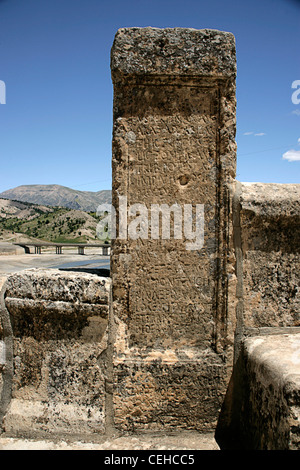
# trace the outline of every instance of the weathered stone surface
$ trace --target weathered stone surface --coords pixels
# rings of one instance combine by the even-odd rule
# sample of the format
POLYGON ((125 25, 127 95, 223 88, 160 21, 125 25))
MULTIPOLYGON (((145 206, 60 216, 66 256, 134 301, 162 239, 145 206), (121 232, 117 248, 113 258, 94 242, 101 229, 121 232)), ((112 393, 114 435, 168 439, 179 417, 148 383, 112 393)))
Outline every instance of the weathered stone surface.
POLYGON ((3 383, 2 374, 5 364, 6 360, 5 359, 5 342, 2 340, 0 340, 0 397, 2 394, 3 383))
POLYGON ((99 357, 106 347, 106 342, 84 344, 72 341, 64 342, 45 342, 41 343, 31 338, 14 341, 14 378, 12 386, 12 399, 4 420, 4 431, 10 435, 25 435, 30 436, 45 434, 62 435, 66 434, 81 435, 105 432, 105 378, 99 357))
POLYGON ((11 398, 3 419, 3 429, 10 435, 24 435, 31 436, 51 433, 57 435, 85 435, 105 432, 105 400, 106 364, 105 353, 107 346, 108 303, 110 287, 110 279, 82 273, 70 273, 53 270, 29 270, 12 275, 7 279, 5 303, 10 316, 13 338, 13 377, 10 384, 11 398))
POLYGON ((236 256, 236 265, 237 287, 236 292, 228 291, 229 303, 233 304, 236 295, 236 306, 237 324, 236 331, 234 368, 220 416, 216 433, 217 439, 222 448, 274 449, 299 448, 299 392, 296 377, 299 372, 299 335, 292 335, 299 331, 300 319, 299 277, 300 259, 300 185, 265 184, 259 183, 237 183, 233 206, 234 236, 234 248, 236 256), (296 382, 292 383, 292 375, 287 378, 287 374, 294 374, 296 382))
POLYGON ((13 337, 10 319, 4 302, 5 284, 6 277, 1 275, 0 280, 0 331, 1 349, 0 372, 0 433, 2 430, 2 426, 3 418, 6 412, 11 399, 11 386, 13 374, 13 337))
POLYGON ((105 278, 93 276, 87 273, 70 272, 52 269, 29 269, 9 276, 6 282, 6 297, 25 299, 57 301, 87 304, 107 304, 109 289, 108 290, 109 280, 105 278))
MULTIPOLYGON (((207 428, 215 422, 220 399, 228 375, 227 362, 231 356, 233 335, 227 332, 227 322, 231 320, 227 307, 226 292, 229 273, 232 269, 227 260, 229 249, 230 188, 235 174, 235 62, 234 37, 229 33, 208 30, 136 28, 118 30, 112 50, 112 74, 114 85, 113 184, 113 204, 117 211, 117 238, 113 243, 111 267, 115 324, 114 382, 115 386, 113 398, 116 425, 123 429, 142 425, 154 428, 178 426, 180 421, 189 428, 207 428), (171 206, 175 204, 183 210, 185 204, 191 204, 194 211, 197 205, 204 205, 204 245, 194 249, 187 248, 188 241, 186 232, 181 238, 176 236, 164 237, 161 228, 156 238, 151 235, 155 224, 151 219, 143 237, 120 236, 121 222, 120 196, 126 196, 128 208, 140 203, 149 211, 152 204, 171 206), (139 375, 152 384, 147 393, 149 398, 139 407, 136 402, 145 400, 145 381, 139 379, 139 375), (156 363, 156 358, 162 354, 164 358, 163 366, 156 363), (151 349, 153 354, 151 362, 145 358, 151 349), (123 357, 120 351, 124 342, 126 351, 123 357), (182 380, 178 378, 177 370, 181 370, 182 380), (193 405, 194 419, 189 407, 193 405), (170 360, 166 351, 171 351, 170 360), (197 385, 190 389, 192 382, 197 385), (157 402, 161 404, 159 412, 157 402)), ((130 209, 128 215, 129 227, 134 220, 130 209)))
MULTIPOLYGON (((143 433, 131 435, 102 437, 100 439, 95 436, 89 440, 70 440, 66 439, 58 440, 54 438, 42 440, 9 438, 0 436, 0 450, 85 450, 93 450, 112 451, 117 450, 121 451, 136 450, 149 450, 149 455, 151 459, 151 464, 156 464, 156 456, 151 452, 154 450, 160 450, 164 451, 171 450, 219 450, 212 433, 202 433, 187 431, 181 431, 169 434, 162 433, 158 435, 155 433, 143 433)), ((182 458, 182 464, 192 463, 192 457, 184 455, 182 458)), ((173 464, 180 465, 180 456, 175 454, 173 464)), ((128 456, 125 455, 123 461, 120 465, 128 465, 128 456)), ((158 464, 162 464, 163 456, 159 453, 157 458, 158 464)), ((134 457, 135 461, 131 460, 131 466, 134 467, 137 457, 134 457)), ((113 460, 113 455, 110 455, 111 461, 113 460)))
POLYGON ((300 450, 300 333, 296 334, 284 334, 260 336, 245 339, 242 346, 240 356, 235 368, 232 384, 229 390, 225 407, 221 415, 216 435, 217 441, 221 449, 284 450, 300 450))
POLYGON ((215 428, 227 385, 227 375, 224 369, 224 364, 219 356, 208 351, 196 355, 191 349, 186 351, 186 358, 183 350, 177 351, 171 350, 149 352, 149 357, 144 357, 131 355, 128 361, 120 359, 115 361, 114 408, 115 424, 117 428, 130 432, 155 431, 163 431, 175 429, 196 430, 201 432, 210 431, 215 428))
POLYGON ((240 199, 243 210, 252 212, 255 214, 267 217, 273 216, 276 217, 291 217, 298 216, 300 203, 299 198, 299 184, 288 184, 266 183, 249 183, 243 182, 241 185, 242 192, 241 193, 240 199))
POLYGON ((242 183, 240 210, 241 244, 243 255, 243 320, 244 328, 255 327, 291 327, 300 325, 300 281, 299 277, 300 265, 300 185, 261 184, 255 183, 248 184, 242 183))
POLYGON ((198 30, 190 28, 168 28, 162 29, 149 27, 145 28, 136 28, 122 28, 118 30, 113 44, 111 66, 112 73, 121 74, 145 75, 149 74, 156 75, 172 74, 181 76, 208 76, 224 78, 236 75, 235 46, 234 36, 230 33, 207 29, 198 30))
POLYGON ((69 273, 56 270, 41 270, 33 269, 14 274, 7 279, 5 302, 10 313, 15 337, 31 336, 39 340, 80 338, 89 341, 89 339, 100 340, 106 328, 108 319, 108 304, 110 280, 84 273, 69 273))

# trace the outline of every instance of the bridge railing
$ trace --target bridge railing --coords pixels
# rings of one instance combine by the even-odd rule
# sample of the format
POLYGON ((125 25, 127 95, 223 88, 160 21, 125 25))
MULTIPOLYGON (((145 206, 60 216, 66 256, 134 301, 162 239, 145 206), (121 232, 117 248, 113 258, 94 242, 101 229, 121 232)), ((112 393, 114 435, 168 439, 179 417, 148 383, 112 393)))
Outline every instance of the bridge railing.
POLYGON ((44 243, 40 242, 34 243, 14 243, 14 245, 20 246, 24 248, 26 253, 30 253, 30 247, 34 247, 34 254, 41 254, 43 247, 55 247, 56 254, 62 254, 63 247, 78 247, 78 254, 83 255, 85 254, 85 248, 102 248, 102 255, 107 257, 110 253, 110 244, 99 244, 95 243, 91 244, 87 243, 86 244, 82 243, 54 243, 46 242, 44 243))

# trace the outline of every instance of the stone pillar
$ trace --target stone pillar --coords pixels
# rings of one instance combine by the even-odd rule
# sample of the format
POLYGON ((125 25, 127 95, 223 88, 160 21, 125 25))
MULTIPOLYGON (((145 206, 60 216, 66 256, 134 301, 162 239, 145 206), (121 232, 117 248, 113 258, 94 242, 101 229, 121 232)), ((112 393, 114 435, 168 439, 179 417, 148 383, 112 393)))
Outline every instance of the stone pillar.
POLYGON ((116 236, 112 243, 111 270, 113 293, 114 346, 112 380, 113 384, 112 397, 114 425, 121 430, 176 428, 210 430, 214 428, 227 386, 232 360, 234 313, 227 306, 228 283, 232 274, 232 265, 228 261, 230 254, 230 188, 234 181, 236 164, 235 125, 235 42, 232 34, 213 30, 137 28, 128 28, 117 31, 112 50, 111 66, 114 89, 113 169, 113 205, 116 211, 116 236))

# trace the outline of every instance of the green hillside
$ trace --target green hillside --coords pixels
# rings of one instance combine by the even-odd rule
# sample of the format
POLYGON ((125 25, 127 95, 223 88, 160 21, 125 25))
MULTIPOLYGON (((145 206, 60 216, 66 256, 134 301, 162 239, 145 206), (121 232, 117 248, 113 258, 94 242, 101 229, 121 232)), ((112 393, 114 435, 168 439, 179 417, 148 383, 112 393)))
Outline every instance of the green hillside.
POLYGON ((37 239, 52 242, 59 242, 63 243, 97 241, 96 229, 97 224, 100 219, 95 212, 87 212, 59 207, 47 207, 16 201, 8 201, 0 198, 0 239, 4 240, 9 238, 13 239, 16 234, 22 234, 26 237, 32 239, 37 239))

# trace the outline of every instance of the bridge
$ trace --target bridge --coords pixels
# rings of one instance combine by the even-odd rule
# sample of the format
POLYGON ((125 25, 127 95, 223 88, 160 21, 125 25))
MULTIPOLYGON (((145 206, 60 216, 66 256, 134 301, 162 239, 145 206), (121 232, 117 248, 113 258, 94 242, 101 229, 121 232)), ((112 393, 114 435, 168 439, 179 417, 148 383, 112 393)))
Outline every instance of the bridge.
POLYGON ((41 254, 42 250, 42 247, 56 247, 56 254, 62 254, 63 247, 78 247, 78 254, 84 255, 84 249, 93 247, 102 248, 102 256, 106 256, 110 254, 110 244, 101 244, 93 243, 95 244, 85 243, 62 243, 40 242, 32 242, 28 243, 14 243, 14 245, 20 246, 24 248, 26 253, 30 253, 30 247, 34 247, 34 254, 41 254))

